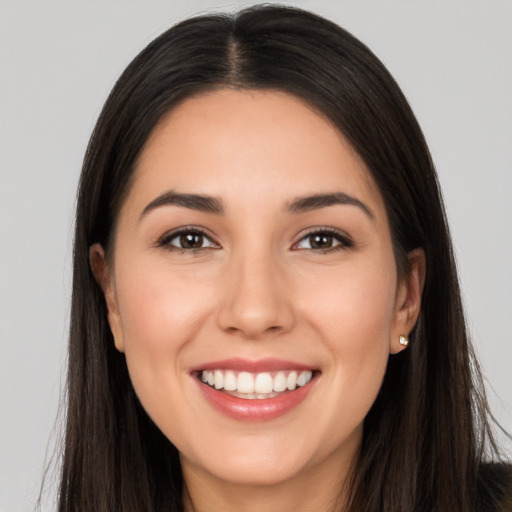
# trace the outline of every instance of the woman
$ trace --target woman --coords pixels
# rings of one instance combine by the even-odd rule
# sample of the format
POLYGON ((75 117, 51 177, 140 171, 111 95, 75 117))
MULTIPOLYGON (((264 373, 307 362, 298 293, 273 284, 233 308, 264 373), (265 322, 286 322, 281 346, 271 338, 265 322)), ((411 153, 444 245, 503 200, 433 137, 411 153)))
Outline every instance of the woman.
POLYGON ((430 511, 505 510, 510 504, 508 471, 502 465, 484 465, 484 455, 497 456, 478 370, 467 337, 449 236, 435 173, 423 136, 405 99, 385 68, 367 48, 334 24, 301 10, 267 6, 245 10, 233 17, 214 15, 187 20, 157 38, 126 69, 106 102, 86 154, 78 198, 68 384, 68 417, 59 510, 299 510, 430 511))

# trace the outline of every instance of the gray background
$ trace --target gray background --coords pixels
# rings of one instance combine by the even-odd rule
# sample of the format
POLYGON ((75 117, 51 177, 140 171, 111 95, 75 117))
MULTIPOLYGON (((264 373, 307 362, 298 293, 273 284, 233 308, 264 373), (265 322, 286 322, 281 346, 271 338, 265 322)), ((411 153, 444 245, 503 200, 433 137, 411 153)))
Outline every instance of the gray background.
MULTIPOLYGON (((38 493, 47 447, 51 455, 59 429, 53 430, 63 381, 70 291, 70 266, 75 188, 85 147, 104 99, 121 71, 145 44, 176 21, 195 13, 213 9, 232 9, 249 3, 202 0, 191 1, 121 0, 98 1, 0 0, 0 444, 1 512, 31 511, 38 493)), ((368 44, 396 76, 419 119, 434 156, 447 203, 471 331, 486 373, 493 412, 506 428, 512 431, 512 384, 510 373, 512 358, 512 206, 512 2, 508 0, 402 0, 303 1, 292 2, 334 19, 368 44)), ((48 510, 53 510, 50 490, 48 510)))

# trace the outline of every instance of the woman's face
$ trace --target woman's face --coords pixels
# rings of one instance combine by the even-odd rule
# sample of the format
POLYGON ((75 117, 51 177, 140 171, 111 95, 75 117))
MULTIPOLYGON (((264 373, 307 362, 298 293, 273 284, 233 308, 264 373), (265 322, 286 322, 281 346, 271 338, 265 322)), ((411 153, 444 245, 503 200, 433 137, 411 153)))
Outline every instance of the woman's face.
POLYGON ((185 474, 205 475, 234 483, 271 484, 314 473, 339 475, 354 458, 360 445, 363 420, 379 392, 390 352, 400 351, 399 335, 408 333, 416 320, 420 287, 414 264, 410 281, 398 279, 384 203, 365 165, 336 128, 297 97, 280 92, 222 90, 187 99, 167 115, 155 129, 139 159, 133 182, 119 214, 112 267, 104 268, 101 247, 91 247, 91 262, 106 295, 110 323, 118 350, 124 352, 134 388, 146 412, 180 452, 185 474))

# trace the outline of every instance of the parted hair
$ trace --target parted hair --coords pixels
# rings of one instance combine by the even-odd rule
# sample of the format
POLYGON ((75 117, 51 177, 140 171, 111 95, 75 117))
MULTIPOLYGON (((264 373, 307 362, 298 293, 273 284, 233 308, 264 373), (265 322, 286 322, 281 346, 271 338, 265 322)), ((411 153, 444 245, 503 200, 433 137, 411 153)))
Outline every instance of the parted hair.
POLYGON ((138 156, 161 117, 183 100, 199 93, 223 88, 280 90, 298 96, 337 126, 363 160, 382 194, 391 228, 394 253, 400 275, 408 276, 408 252, 421 246, 426 254, 426 278, 419 321, 410 336, 409 349, 390 357, 380 393, 364 421, 363 442, 349 482, 345 482, 350 498, 349 510, 361 512, 462 512, 487 510, 481 498, 489 487, 484 476, 485 459, 497 454, 479 368, 468 339, 452 247, 435 170, 423 134, 401 90, 382 63, 365 45, 339 26, 312 13, 292 7, 260 5, 232 14, 206 14, 182 21, 154 40, 132 61, 116 83, 101 112, 85 155, 77 199, 66 403, 67 411, 58 508, 60 512, 182 511, 182 476, 177 449, 157 428, 140 405, 130 381, 124 355, 116 351, 107 319, 105 300, 89 266, 89 246, 101 242, 109 258, 112 250, 118 212, 130 185, 138 156))

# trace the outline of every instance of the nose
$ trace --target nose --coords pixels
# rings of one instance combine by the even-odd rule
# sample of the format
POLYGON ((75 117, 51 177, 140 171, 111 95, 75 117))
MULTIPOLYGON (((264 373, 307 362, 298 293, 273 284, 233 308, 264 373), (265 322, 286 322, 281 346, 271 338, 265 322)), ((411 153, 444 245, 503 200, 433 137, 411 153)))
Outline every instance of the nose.
POLYGON ((223 281, 221 303, 218 313, 218 322, 220 327, 227 332, 241 335, 248 339, 256 340, 271 337, 290 330, 294 323, 294 317, 291 298, 288 292, 283 272, 272 258, 252 256, 234 258, 223 281))

